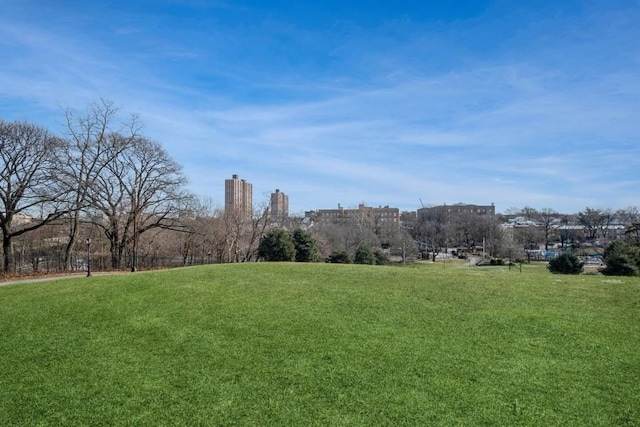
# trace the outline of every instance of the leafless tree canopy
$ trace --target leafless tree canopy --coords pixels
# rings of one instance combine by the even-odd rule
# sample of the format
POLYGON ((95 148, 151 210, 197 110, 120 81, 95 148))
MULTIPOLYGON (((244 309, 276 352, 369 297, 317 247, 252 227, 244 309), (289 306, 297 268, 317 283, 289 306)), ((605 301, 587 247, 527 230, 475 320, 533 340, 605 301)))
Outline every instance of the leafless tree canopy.
POLYGON ((186 179, 178 165, 159 144, 142 137, 129 139, 119 134, 111 134, 112 145, 119 147, 116 154, 104 167, 93 183, 88 196, 95 213, 94 218, 99 219, 93 223, 102 230, 109 240, 112 268, 121 268, 127 248, 131 245, 134 258, 137 243, 140 235, 154 228, 160 228, 178 230, 183 227, 182 218, 189 207, 193 197, 185 190, 186 179))
POLYGON ((40 227, 64 214, 64 208, 61 203, 65 194, 56 171, 57 166, 54 155, 64 145, 61 140, 51 135, 44 128, 23 122, 10 122, 0 121, 0 200, 2 204, 0 212, 0 224, 3 236, 3 271, 9 272, 11 264, 11 246, 13 238, 40 227), (27 220, 36 217, 35 221, 27 220))
POLYGON ((117 158, 137 136, 139 129, 134 118, 121 125, 114 124, 116 118, 117 110, 110 101, 102 100, 90 105, 85 113, 79 114, 71 110, 66 111, 66 143, 57 157, 60 166, 58 173, 67 189, 69 196, 68 237, 65 248, 64 259, 64 270, 70 270, 72 253, 78 240, 81 226, 81 216, 91 205, 89 198, 96 182, 107 166, 117 158))

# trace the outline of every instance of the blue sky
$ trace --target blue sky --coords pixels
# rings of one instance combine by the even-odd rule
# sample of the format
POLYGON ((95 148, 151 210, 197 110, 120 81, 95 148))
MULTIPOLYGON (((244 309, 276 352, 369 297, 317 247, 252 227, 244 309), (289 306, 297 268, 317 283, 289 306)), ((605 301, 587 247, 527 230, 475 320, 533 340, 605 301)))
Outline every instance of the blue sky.
POLYGON ((60 133, 64 108, 80 110, 102 97, 113 101, 124 115, 137 114, 144 125, 144 133, 159 142, 183 166, 193 192, 221 207, 224 201, 224 180, 236 173, 254 184, 254 204, 260 204, 277 188, 289 195, 292 213, 337 206, 388 205, 411 211, 425 205, 459 202, 496 205, 498 211, 527 206, 575 213, 588 206, 614 209, 640 205, 640 0, 576 1, 257 1, 155 0, 142 1, 0 0, 0 119, 32 121, 60 133))

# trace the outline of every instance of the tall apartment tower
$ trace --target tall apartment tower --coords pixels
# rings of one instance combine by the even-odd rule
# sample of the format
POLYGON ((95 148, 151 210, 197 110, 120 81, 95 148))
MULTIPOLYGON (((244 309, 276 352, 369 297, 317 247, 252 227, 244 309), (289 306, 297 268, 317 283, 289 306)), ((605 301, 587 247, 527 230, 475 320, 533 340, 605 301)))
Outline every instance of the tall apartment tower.
POLYGON ((252 200, 252 184, 243 179, 239 179, 237 174, 233 174, 232 179, 225 179, 225 212, 231 212, 235 211, 243 213, 247 215, 251 215, 253 211, 252 200))
POLYGON ((289 197, 278 189, 276 189, 275 193, 271 193, 270 202, 270 214, 271 220, 275 221, 280 219, 287 218, 289 211, 289 197))

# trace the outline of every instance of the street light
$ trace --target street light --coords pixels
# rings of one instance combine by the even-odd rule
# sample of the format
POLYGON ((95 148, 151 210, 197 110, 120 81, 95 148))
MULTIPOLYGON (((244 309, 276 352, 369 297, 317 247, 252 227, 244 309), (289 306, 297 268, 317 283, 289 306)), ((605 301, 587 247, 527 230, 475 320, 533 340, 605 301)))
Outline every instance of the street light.
POLYGON ((133 199, 132 204, 133 208, 134 206, 133 213, 133 244, 132 253, 131 268, 131 272, 136 272, 137 270, 137 222, 136 213, 137 213, 135 201, 133 199))
POLYGON ((86 239, 87 251, 87 277, 91 277, 91 268, 90 249, 91 239, 89 238, 86 239))

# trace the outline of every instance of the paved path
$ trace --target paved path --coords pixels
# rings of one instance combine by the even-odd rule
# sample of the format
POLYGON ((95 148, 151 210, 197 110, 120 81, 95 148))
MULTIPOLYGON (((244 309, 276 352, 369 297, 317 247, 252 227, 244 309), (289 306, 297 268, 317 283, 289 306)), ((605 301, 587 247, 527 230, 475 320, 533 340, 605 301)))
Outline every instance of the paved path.
MULTIPOLYGON (((58 274, 45 276, 25 278, 17 278, 4 281, 0 280, 0 287, 17 284, 36 283, 53 281, 72 278, 79 278, 86 277, 86 272, 77 272, 79 273, 58 274)), ((112 272, 98 272, 92 273, 92 277, 95 276, 100 276, 122 274, 127 274, 127 272, 114 271, 112 272)))

